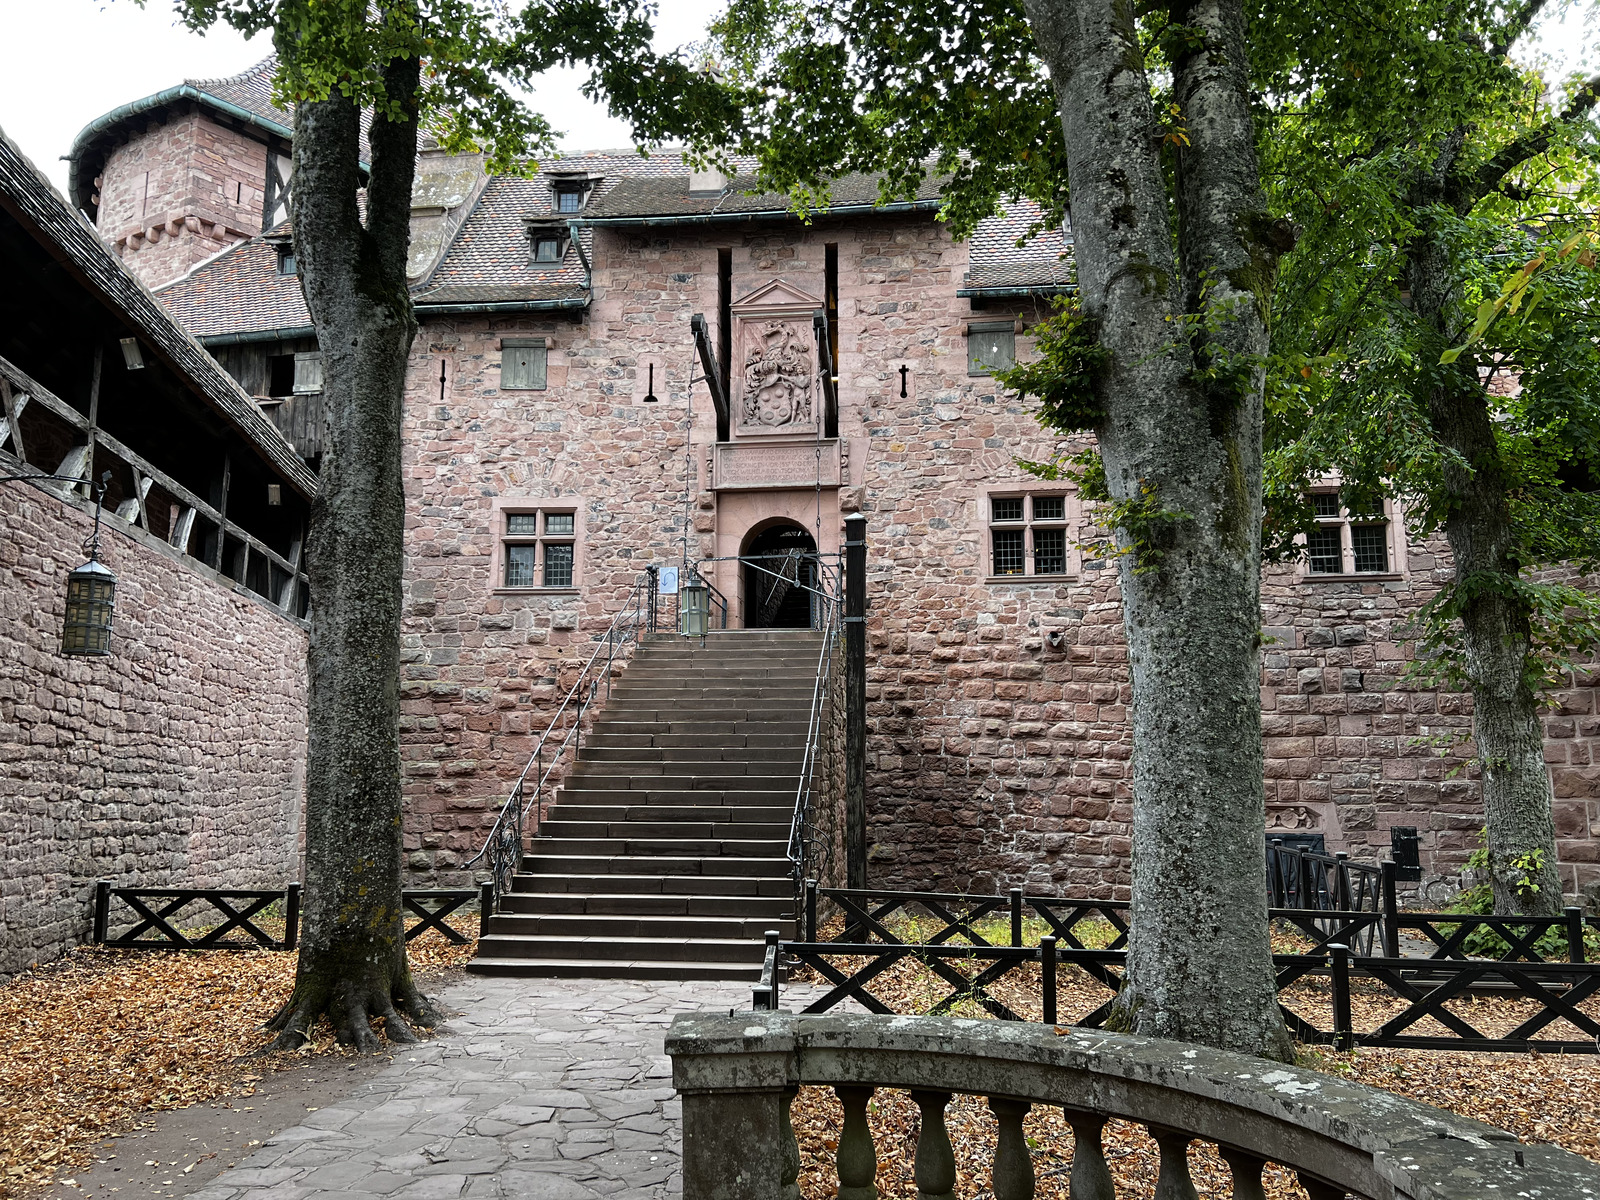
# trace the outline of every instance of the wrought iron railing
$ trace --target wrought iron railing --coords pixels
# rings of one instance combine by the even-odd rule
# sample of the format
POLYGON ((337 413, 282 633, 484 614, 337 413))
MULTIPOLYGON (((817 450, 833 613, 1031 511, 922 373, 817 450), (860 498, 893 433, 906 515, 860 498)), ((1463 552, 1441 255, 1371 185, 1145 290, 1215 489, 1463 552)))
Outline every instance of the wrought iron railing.
POLYGON ((464 867, 487 860, 493 900, 508 891, 521 863, 526 836, 537 835, 546 790, 554 774, 566 760, 569 749, 575 754, 580 747, 584 717, 603 686, 607 699, 618 655, 656 625, 655 568, 640 576, 535 744, 481 850, 464 867), (528 814, 532 813, 532 829, 527 828, 528 814), (562 735, 559 744, 551 745, 558 733, 562 735))
POLYGON ((805 880, 821 875, 831 880, 833 871, 826 869, 831 863, 837 833, 828 822, 817 819, 818 799, 831 806, 836 789, 833 726, 841 707, 833 694, 844 675, 834 667, 840 642, 841 597, 835 591, 823 595, 819 602, 823 640, 819 652, 804 747, 791 822, 788 853, 794 880, 797 915, 805 880), (813 862, 820 850, 821 864, 813 862))

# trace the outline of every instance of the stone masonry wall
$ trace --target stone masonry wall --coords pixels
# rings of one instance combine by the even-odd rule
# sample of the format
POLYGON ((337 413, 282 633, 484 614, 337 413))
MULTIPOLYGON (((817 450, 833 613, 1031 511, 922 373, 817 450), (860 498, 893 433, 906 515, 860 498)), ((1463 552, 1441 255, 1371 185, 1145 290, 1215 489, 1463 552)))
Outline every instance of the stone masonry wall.
POLYGON ((153 288, 176 278, 200 261, 236 242, 261 232, 267 159, 265 144, 192 109, 164 124, 154 124, 111 153, 100 176, 97 228, 139 278, 153 288))
POLYGON ((82 660, 59 655, 66 573, 82 561, 80 547, 92 528, 90 514, 28 485, 11 482, 0 489, 0 764, 0 979, 57 956, 89 935, 92 882, 105 877, 120 886, 278 887, 299 876, 305 745, 305 631, 258 601, 233 591, 163 551, 153 539, 110 518, 101 531, 102 558, 119 577, 112 656, 82 660))
MULTIPOLYGON (((1129 689, 1114 566, 1072 550, 1066 577, 990 579, 986 545, 989 495, 1053 490, 1018 465, 1054 451, 1025 405, 967 369, 966 324, 1045 315, 1034 306, 976 309, 958 296, 967 253, 931 218, 881 218, 595 234, 593 307, 585 314, 429 320, 414 346, 404 431, 409 515, 403 715, 409 864, 417 875, 458 881, 587 652, 647 564, 677 562, 686 536, 691 556, 727 553, 759 524, 761 493, 712 491, 705 466, 716 431, 706 390, 697 385, 690 420, 691 313, 717 321, 716 250, 732 249, 734 302, 775 278, 821 297, 827 244, 839 247, 840 434, 848 464, 840 489, 765 494, 776 514, 820 509, 825 547, 849 510, 869 517, 869 838, 873 881, 937 889, 1035 888, 1123 896, 1129 884, 1129 689), (580 587, 548 592, 497 589, 497 548, 505 512, 551 502, 578 510, 580 587), (500 339, 531 334, 549 339, 549 390, 530 393, 499 388, 500 339), (645 364, 655 363, 658 404, 643 404, 645 364)), ((1399 545, 1395 573, 1380 580, 1308 580, 1298 566, 1266 573, 1263 682, 1271 827, 1324 833, 1328 846, 1371 860, 1386 850, 1390 825, 1420 826, 1426 868, 1435 882, 1458 871, 1483 821, 1468 746, 1469 697, 1401 686, 1400 626, 1438 583, 1440 547, 1399 545)), ((1574 889, 1592 878, 1600 776, 1592 758, 1600 727, 1593 686, 1574 687, 1549 721, 1564 875, 1574 889)), ((1069 527, 1083 518, 1068 494, 1069 527)))

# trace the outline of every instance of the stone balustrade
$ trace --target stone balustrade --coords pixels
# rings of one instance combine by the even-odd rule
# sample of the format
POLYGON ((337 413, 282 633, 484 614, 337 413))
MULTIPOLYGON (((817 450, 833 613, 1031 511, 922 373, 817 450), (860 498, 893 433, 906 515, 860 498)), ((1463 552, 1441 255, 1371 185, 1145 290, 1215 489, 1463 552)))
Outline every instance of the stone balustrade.
POLYGON ((1521 1144, 1513 1134, 1443 1110, 1320 1073, 1170 1041, 1029 1023, 904 1016, 812 1016, 759 1011, 719 1016, 688 1014, 677 1017, 665 1044, 683 1103, 684 1200, 799 1200, 800 1155, 788 1112, 799 1085, 833 1086, 845 1112, 836 1152, 840 1200, 875 1200, 876 1154, 865 1114, 875 1088, 908 1089, 922 1116, 913 1169, 920 1200, 955 1200, 955 1161, 943 1114, 953 1093, 986 1096, 1000 1127, 991 1171, 994 1200, 1031 1200, 1035 1177, 1021 1122, 1033 1105, 1060 1106, 1075 1135, 1069 1190, 1073 1200, 1115 1200, 1117 1188, 1101 1147, 1102 1128, 1112 1118, 1145 1124, 1161 1149, 1157 1200, 1195 1200, 1186 1151, 1192 1141, 1214 1142, 1233 1173, 1233 1200, 1261 1200, 1263 1167, 1270 1161, 1296 1171, 1311 1200, 1482 1200, 1487 1197, 1600 1198, 1600 1164, 1550 1145, 1521 1144))

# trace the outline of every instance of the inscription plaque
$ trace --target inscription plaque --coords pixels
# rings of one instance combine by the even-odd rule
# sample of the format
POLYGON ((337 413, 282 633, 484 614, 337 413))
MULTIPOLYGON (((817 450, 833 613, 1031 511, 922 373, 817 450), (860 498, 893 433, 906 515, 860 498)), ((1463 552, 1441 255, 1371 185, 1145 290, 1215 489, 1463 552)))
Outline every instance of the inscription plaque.
POLYGON ((778 443, 768 440, 751 443, 739 442, 721 443, 717 445, 712 486, 718 490, 726 490, 816 487, 820 478, 821 487, 838 487, 840 482, 840 452, 837 438, 778 443), (820 448, 820 473, 818 454, 820 448))

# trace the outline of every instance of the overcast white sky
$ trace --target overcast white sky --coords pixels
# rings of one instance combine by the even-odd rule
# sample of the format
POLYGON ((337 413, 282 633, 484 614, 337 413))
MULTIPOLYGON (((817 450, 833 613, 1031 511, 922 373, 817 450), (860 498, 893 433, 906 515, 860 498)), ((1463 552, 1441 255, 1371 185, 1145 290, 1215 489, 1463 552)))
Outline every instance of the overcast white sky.
MULTIPOLYGON (((265 34, 248 42, 225 27, 198 37, 177 24, 169 0, 149 0, 143 9, 131 0, 0 0, 0 128, 65 192, 66 164, 61 161, 79 130, 99 116, 119 106, 193 78, 212 78, 239 73, 272 52, 265 34)), ((629 129, 579 94, 582 72, 556 70, 536 93, 537 105, 556 128, 565 133, 564 149, 589 149, 629 146, 629 129)), ((721 7, 712 0, 661 0, 657 44, 663 50, 703 39, 705 22, 721 7)))
MULTIPOLYGON (((66 174, 64 156, 79 129, 114 108, 192 78, 220 77, 242 71, 271 52, 265 35, 249 43, 228 29, 216 29, 201 38, 177 26, 169 0, 151 0, 142 9, 131 0, 0 0, 0 126, 64 192, 66 174)), ((581 72, 554 71, 535 95, 540 109, 565 136, 565 149, 615 148, 629 144, 628 128, 579 95, 581 72)), ((657 44, 663 50, 702 39, 706 20, 721 7, 717 0, 661 0, 657 44)), ((1570 8, 1564 23, 1546 22, 1537 48, 1574 68, 1581 43, 1593 41, 1596 31, 1592 20, 1586 30, 1570 8)), ((1599 5, 1585 3, 1576 6, 1593 19, 1599 5)))

